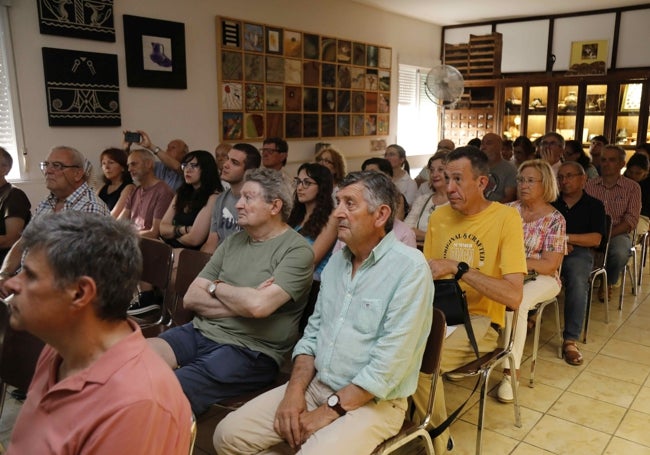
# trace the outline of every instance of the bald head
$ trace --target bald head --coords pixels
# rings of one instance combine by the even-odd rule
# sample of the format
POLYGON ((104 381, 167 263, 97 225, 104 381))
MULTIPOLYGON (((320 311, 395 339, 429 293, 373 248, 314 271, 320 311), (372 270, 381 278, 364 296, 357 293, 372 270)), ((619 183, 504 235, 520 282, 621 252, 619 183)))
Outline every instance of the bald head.
POLYGON ((487 156, 490 164, 496 163, 502 159, 501 151, 502 147, 502 140, 500 136, 494 133, 488 133, 483 136, 481 141, 481 145, 480 150, 484 152, 487 156))
POLYGON ((166 152, 172 157, 178 161, 181 162, 183 158, 189 151, 187 144, 183 140, 179 139, 175 139, 170 141, 167 147, 166 152))
POLYGON ((453 151, 455 149, 455 145, 454 142, 449 139, 443 139, 441 140, 440 140, 437 146, 437 149, 445 149, 449 151, 453 151))

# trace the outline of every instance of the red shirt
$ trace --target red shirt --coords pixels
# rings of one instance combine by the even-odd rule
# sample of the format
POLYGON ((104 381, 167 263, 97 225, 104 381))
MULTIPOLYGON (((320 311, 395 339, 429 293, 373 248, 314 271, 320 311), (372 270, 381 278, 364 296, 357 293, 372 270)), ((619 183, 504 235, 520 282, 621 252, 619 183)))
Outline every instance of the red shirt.
POLYGON ((172 370, 148 347, 139 327, 134 322, 128 321, 134 332, 110 348, 85 370, 57 382, 57 371, 62 359, 51 346, 46 345, 40 357, 25 401, 14 427, 7 455, 90 454, 95 455, 110 454, 185 455, 189 452, 191 416, 190 406, 172 370))

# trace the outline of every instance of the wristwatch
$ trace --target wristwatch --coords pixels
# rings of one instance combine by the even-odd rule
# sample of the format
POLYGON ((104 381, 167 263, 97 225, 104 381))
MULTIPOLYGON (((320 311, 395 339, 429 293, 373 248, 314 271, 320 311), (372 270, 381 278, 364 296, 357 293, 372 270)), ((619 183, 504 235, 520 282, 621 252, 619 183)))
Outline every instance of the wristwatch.
POLYGON ((223 280, 218 279, 216 280, 215 280, 210 284, 208 288, 208 292, 213 298, 217 298, 216 294, 216 289, 218 284, 223 282, 223 280))
POLYGON ((157 147, 154 148, 153 152, 155 155, 159 155, 158 154, 161 150, 161 148, 157 146, 157 147))
POLYGON ((327 400, 327 404, 328 406, 339 414, 339 416, 343 416, 348 412, 341 406, 340 402, 340 398, 335 392, 334 394, 330 395, 327 400))
POLYGON ((458 266, 457 267, 457 272, 454 277, 455 280, 460 280, 463 275, 469 270, 469 265, 465 262, 459 262, 458 266))

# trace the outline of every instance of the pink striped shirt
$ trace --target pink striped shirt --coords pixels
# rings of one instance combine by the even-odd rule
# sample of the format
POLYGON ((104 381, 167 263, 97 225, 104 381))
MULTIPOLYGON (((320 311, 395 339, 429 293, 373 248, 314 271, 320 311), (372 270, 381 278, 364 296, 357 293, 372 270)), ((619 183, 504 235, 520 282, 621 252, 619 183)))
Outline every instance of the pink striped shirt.
POLYGON ((585 187, 587 193, 603 202, 605 208, 606 214, 612 218, 612 224, 615 225, 625 222, 630 226, 630 233, 637 225, 641 208, 641 192, 639 184, 632 180, 620 175, 615 184, 611 188, 604 185, 601 177, 588 180, 585 187))

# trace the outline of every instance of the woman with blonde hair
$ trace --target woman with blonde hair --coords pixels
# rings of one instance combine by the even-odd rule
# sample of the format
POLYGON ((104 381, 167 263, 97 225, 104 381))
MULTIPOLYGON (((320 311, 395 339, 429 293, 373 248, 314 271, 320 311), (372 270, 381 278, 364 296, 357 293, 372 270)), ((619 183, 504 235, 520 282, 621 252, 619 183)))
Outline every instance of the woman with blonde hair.
MULTIPOLYGON (((561 213, 550 204, 559 196, 558 185, 550 164, 544 160, 535 159, 523 162, 520 166, 516 177, 518 200, 508 204, 518 210, 522 219, 524 232, 524 242, 529 279, 525 280, 522 299, 517 320, 512 322, 516 324, 513 352, 515 359, 515 365, 510 365, 510 369, 504 369, 504 377, 498 388, 497 395, 499 401, 508 403, 513 400, 510 376, 512 367, 516 369, 516 374, 519 375, 519 369, 527 332, 527 321, 528 311, 541 302, 555 297, 559 294, 561 285, 559 271, 563 258, 567 251, 566 240, 566 222, 561 213)), ((565 356, 580 355, 574 342, 565 341, 563 348, 565 356)))
POLYGON ((315 162, 329 169, 333 178, 333 191, 332 195, 335 196, 338 190, 338 184, 347 174, 347 166, 345 158, 340 152, 335 149, 330 147, 327 147, 320 150, 315 157, 315 162))

